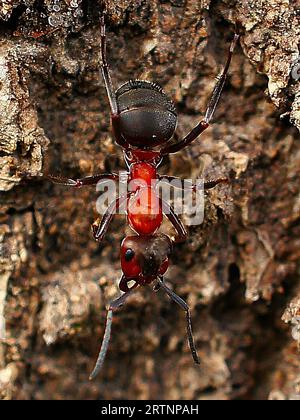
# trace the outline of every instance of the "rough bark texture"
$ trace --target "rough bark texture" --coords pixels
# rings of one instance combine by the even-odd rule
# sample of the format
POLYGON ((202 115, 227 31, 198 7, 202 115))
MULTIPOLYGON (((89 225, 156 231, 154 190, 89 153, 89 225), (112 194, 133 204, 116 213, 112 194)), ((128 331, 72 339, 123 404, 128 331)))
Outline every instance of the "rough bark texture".
MULTIPOLYGON (((281 0, 239 1, 181 0, 63 1, 1 0, 0 5, 0 294, 0 394, 2 399, 80 399, 152 398, 191 399, 300 399, 299 345, 300 341, 300 291, 299 272, 300 240, 300 114, 300 82, 295 76, 299 59, 300 25, 296 1, 281 0), (39 180, 24 178, 24 174, 37 175, 43 171, 75 177, 102 171, 108 167, 115 170, 124 168, 121 150, 113 143, 109 122, 109 109, 98 66, 99 34, 98 16, 104 3, 107 9, 109 56, 116 86, 131 78, 144 78, 159 82, 176 102, 179 115, 178 135, 183 135, 201 118, 222 63, 237 20, 242 34, 240 45, 235 53, 227 85, 212 126, 187 150, 171 157, 160 172, 185 177, 232 175, 231 185, 217 187, 207 195, 204 224, 190 229, 188 243, 176 247, 168 281, 177 293, 185 297, 192 309, 195 336, 202 361, 201 367, 193 365, 186 343, 184 314, 160 292, 154 295, 150 288, 142 288, 115 317, 112 340, 104 371, 94 383, 88 381, 103 332, 106 302, 116 295, 119 275, 119 244, 125 233, 125 220, 118 216, 101 246, 93 241, 90 232, 97 195, 93 189, 74 191, 39 180)), ((171 227, 166 223, 162 229, 171 234, 171 227)))

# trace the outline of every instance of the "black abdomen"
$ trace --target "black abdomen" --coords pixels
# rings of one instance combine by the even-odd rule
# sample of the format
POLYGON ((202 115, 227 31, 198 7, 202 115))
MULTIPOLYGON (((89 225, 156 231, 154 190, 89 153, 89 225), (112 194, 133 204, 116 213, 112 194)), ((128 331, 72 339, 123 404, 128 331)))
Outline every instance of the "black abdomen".
POLYGON ((166 95, 160 86, 154 83, 140 80, 134 80, 126 83, 119 88, 116 92, 117 101, 120 115, 119 125, 122 135, 130 145, 142 148, 153 147, 164 143, 172 137, 176 128, 177 120, 177 114, 173 103, 166 95))

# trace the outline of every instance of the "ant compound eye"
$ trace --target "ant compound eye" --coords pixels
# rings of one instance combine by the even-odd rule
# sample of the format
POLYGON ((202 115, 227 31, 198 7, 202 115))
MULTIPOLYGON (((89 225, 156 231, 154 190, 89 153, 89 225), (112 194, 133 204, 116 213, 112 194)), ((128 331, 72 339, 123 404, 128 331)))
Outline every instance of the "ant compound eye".
POLYGON ((121 265, 123 273, 127 278, 134 279, 139 276, 141 272, 141 268, 138 260, 138 256, 140 252, 140 243, 139 245, 140 240, 138 236, 131 236, 125 238, 122 243, 121 248, 121 265))
POLYGON ((127 262, 131 261, 134 257, 135 256, 135 252, 131 249, 130 248, 126 250, 125 255, 125 259, 127 262))

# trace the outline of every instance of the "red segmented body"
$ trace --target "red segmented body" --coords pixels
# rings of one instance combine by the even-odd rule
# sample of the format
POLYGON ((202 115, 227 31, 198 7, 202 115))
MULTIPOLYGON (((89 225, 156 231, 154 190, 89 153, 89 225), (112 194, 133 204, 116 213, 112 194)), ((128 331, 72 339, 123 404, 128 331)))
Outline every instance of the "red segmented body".
MULTIPOLYGON (((107 315, 107 322, 101 348, 95 368, 90 378, 94 378, 102 367, 108 346, 112 321, 112 312, 125 303, 127 298, 137 286, 143 286, 157 280, 154 290, 162 289, 186 312, 188 341, 195 364, 199 362, 192 334, 190 311, 185 301, 165 285, 163 277, 168 268, 173 242, 167 235, 158 232, 165 214, 176 230, 177 240, 184 241, 187 236, 186 229, 170 205, 159 197, 156 191, 156 183, 160 177, 157 172, 157 168, 164 157, 172 153, 176 153, 192 143, 208 127, 220 98, 225 82, 233 51, 239 37, 235 35, 230 47, 227 60, 223 70, 217 81, 204 117, 184 138, 174 143, 168 143, 174 137, 177 124, 177 116, 174 104, 167 96, 161 87, 155 83, 142 80, 131 80, 114 90, 106 57, 106 41, 104 17, 101 17, 101 69, 110 106, 113 132, 117 144, 123 148, 125 160, 129 168, 129 188, 127 193, 113 199, 100 223, 93 224, 94 238, 98 241, 102 240, 114 215, 120 206, 126 203, 128 223, 136 234, 125 238, 121 246, 121 265, 123 273, 119 285, 120 290, 125 293, 110 303, 107 315), (133 285, 128 286, 133 280, 133 285)), ((110 173, 91 176, 76 180, 50 176, 47 177, 56 183, 76 187, 87 185, 95 185, 102 180, 120 181, 119 175, 110 173)), ((227 179, 223 177, 204 183, 204 190, 211 188, 227 179)), ((191 185, 194 191, 198 187, 191 185)))
POLYGON ((127 205, 127 213, 128 221, 132 229, 139 235, 152 235, 158 230, 163 220, 162 207, 158 196, 155 190, 157 175, 156 167, 150 163, 144 162, 140 162, 138 163, 133 163, 130 168, 129 187, 130 191, 134 191, 134 195, 130 196, 127 205))

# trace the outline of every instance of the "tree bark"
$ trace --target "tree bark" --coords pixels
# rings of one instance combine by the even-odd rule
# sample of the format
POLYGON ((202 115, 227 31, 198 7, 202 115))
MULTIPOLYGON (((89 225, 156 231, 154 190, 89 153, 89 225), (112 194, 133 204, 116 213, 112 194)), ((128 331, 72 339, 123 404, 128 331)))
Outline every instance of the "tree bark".
MULTIPOLYGON (((300 283, 299 279, 300 233, 300 81, 299 77, 300 12, 295 1, 281 0, 266 1, 154 0, 81 0, 45 1, 1 0, 0 8, 0 395, 5 399, 300 399, 299 345, 300 341, 300 283), (52 185, 37 176, 45 172, 76 178, 107 170, 125 169, 122 152, 113 141, 109 121, 109 107, 99 69, 99 16, 104 5, 107 12, 108 55, 116 87, 134 77, 158 82, 176 103, 179 116, 178 135, 183 136, 202 118, 217 76, 224 62, 236 21, 242 36, 234 56, 229 77, 212 125, 191 147, 170 157, 159 172, 186 178, 231 176, 230 185, 220 185, 206 195, 204 224, 190 227, 188 243, 176 246, 166 281, 191 307, 196 341, 202 367, 193 364, 186 341, 184 314, 161 291, 154 295, 150 287, 141 288, 115 317, 110 348, 103 371, 95 382, 88 381, 103 335, 106 303, 118 294, 117 282, 120 276, 119 245, 127 230, 124 218, 117 216, 101 246, 92 239, 90 226, 94 219, 97 194, 92 188, 77 190, 52 185)), ((174 234, 167 221, 161 230, 174 234)))

